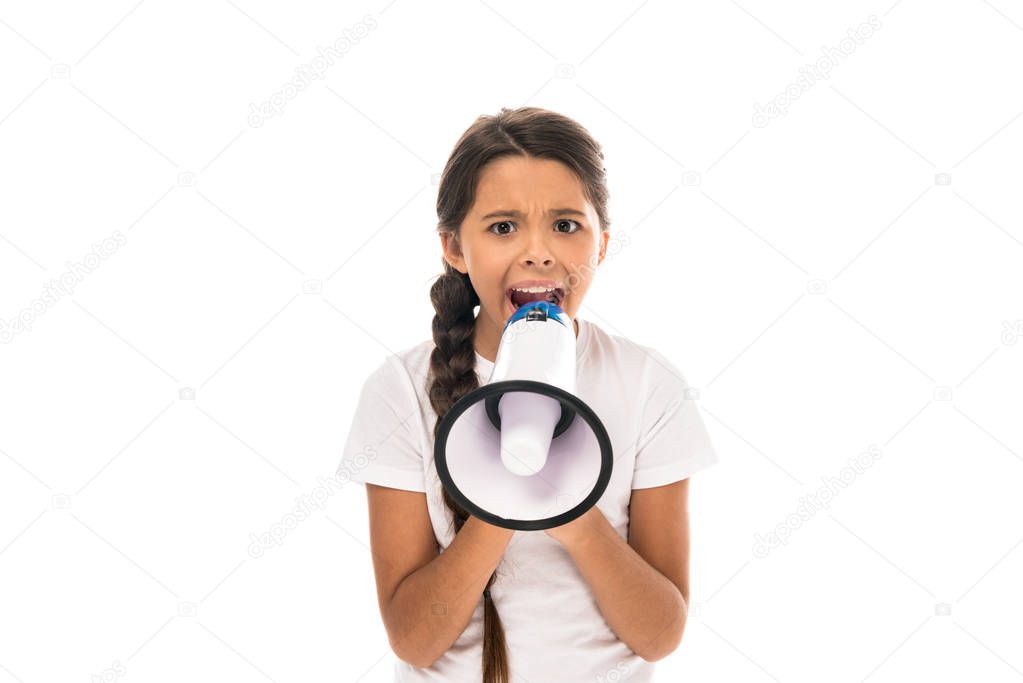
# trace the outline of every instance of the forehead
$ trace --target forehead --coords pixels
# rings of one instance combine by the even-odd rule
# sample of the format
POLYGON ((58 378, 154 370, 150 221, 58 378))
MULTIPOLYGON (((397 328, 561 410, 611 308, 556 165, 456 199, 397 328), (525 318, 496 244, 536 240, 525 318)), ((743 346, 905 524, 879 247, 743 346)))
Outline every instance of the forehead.
POLYGON ((516 156, 503 158, 490 163, 484 168, 478 184, 474 209, 475 213, 482 213, 492 208, 527 208, 531 205, 546 206, 575 206, 582 208, 588 207, 581 181, 566 165, 554 160, 529 158, 516 156))

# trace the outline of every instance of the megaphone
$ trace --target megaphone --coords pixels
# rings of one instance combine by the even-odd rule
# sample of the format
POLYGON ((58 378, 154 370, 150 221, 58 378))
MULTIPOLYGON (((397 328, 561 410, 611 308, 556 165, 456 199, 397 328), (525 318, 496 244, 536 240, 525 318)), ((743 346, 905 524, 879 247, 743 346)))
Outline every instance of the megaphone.
POLYGON ((562 525, 584 514, 602 496, 610 479, 614 460, 610 440, 604 425, 592 409, 576 395, 576 338, 573 322, 559 305, 542 300, 521 305, 506 323, 501 336, 492 374, 487 384, 459 398, 442 417, 435 442, 434 459, 439 478, 449 495, 467 512, 491 524, 513 530, 542 530, 562 525))

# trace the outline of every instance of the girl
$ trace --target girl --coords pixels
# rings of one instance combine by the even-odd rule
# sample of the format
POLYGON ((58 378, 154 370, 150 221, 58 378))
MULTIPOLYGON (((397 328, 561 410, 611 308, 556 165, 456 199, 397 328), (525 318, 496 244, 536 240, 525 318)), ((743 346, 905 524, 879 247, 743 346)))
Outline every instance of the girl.
MULTIPOLYGON (((437 204, 444 273, 432 286, 433 338, 387 358, 364 383, 339 472, 366 485, 372 554, 380 613, 397 661, 395 681, 571 682, 649 681, 655 662, 678 647, 686 623, 689 595, 688 477, 718 460, 682 373, 660 353, 576 317, 597 266, 605 259, 609 235, 608 197, 602 149, 578 123, 554 112, 527 107, 478 118, 457 143, 442 174, 437 204), (549 288, 573 323, 577 339, 577 395, 599 415, 611 438, 615 460, 611 481, 597 504, 575 521, 544 531, 510 531, 465 514, 443 490, 432 457, 438 421, 457 399, 488 381, 505 321, 523 301, 519 288, 534 285, 549 288)), ((664 304, 677 293, 664 292, 664 304)), ((639 291, 656 292, 648 283, 639 291)))

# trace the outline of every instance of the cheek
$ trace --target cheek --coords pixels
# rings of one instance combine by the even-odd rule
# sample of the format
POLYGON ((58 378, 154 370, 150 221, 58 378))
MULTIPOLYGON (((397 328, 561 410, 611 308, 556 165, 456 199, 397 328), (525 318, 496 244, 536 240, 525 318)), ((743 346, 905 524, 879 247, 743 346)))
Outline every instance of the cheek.
POLYGON ((599 260, 599 253, 584 252, 574 256, 572 260, 567 263, 567 268, 569 275, 569 283, 573 289, 577 291, 586 288, 595 273, 599 260))
POLYGON ((470 271, 474 280, 474 285, 481 295, 486 296, 486 293, 500 286, 504 276, 504 271, 501 265, 495 262, 493 255, 488 255, 484 253, 475 253, 471 263, 470 271))

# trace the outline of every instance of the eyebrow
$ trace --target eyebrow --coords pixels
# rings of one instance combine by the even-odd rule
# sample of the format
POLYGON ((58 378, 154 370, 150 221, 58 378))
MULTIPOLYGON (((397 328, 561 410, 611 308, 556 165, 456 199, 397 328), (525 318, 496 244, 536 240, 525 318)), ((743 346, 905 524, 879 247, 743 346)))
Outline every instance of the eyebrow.
MULTIPOLYGON (((501 217, 508 216, 518 218, 524 218, 524 214, 516 210, 497 210, 481 217, 481 220, 497 217, 501 217)), ((562 208, 558 209, 552 209, 547 212, 547 215, 577 215, 582 217, 586 217, 585 213, 579 210, 571 208, 562 208)))

